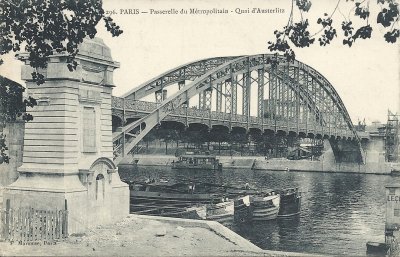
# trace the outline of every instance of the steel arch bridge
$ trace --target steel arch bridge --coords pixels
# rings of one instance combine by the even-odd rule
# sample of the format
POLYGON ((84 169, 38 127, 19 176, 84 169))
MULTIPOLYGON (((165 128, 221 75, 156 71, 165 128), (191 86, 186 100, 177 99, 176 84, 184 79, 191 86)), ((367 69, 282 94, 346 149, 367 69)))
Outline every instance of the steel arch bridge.
POLYGON ((299 61, 287 62, 284 57, 270 54, 261 54, 248 56, 218 57, 206 59, 179 66, 160 75, 127 92, 121 97, 113 97, 112 105, 113 109, 113 115, 121 118, 123 125, 113 132, 114 152, 115 160, 117 164, 131 151, 150 130, 168 116, 167 119, 181 121, 187 126, 192 122, 203 123, 209 126, 219 125, 249 129, 270 130, 274 132, 282 131, 306 137, 333 138, 343 138, 354 141, 358 145, 360 160, 365 161, 360 139, 353 125, 345 106, 337 92, 328 80, 316 70, 299 61), (189 108, 189 100, 198 96, 199 103, 197 109, 189 108), (177 84, 179 89, 167 98, 166 88, 177 84), (141 99, 155 93, 155 103, 141 101, 141 99), (124 124, 133 112, 139 119, 128 124, 124 124), (257 99, 251 99, 252 90, 257 90, 257 99), (251 112, 256 109, 258 113, 252 117, 251 112))

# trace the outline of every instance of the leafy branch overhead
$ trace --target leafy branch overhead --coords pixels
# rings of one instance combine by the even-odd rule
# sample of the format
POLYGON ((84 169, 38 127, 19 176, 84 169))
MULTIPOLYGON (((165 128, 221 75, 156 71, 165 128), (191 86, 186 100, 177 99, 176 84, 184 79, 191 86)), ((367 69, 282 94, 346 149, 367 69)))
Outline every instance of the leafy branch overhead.
MULTIPOLYGON (((67 66, 70 71, 76 70, 78 63, 74 60, 79 51, 78 47, 85 37, 94 38, 97 33, 96 25, 103 19, 106 29, 114 36, 119 36, 123 31, 116 25, 111 17, 105 16, 101 0, 0 0, 0 56, 13 52, 26 51, 28 56, 29 65, 33 68, 32 79, 39 85, 45 83, 44 76, 39 70, 47 68, 48 56, 55 54, 62 54, 66 56, 67 66)), ((28 121, 34 118, 26 112, 26 107, 33 107, 37 102, 31 97, 23 101, 22 94, 24 88, 16 83, 0 76, 0 131, 6 124, 17 120, 28 121)), ((6 136, 0 132, 0 163, 9 163, 9 158, 6 153, 7 149, 6 136)), ((0 65, 4 60, 0 59, 0 65)))
POLYGON ((400 36, 399 19, 399 3, 395 0, 364 0, 357 1, 353 0, 338 0, 334 9, 331 14, 325 13, 319 18, 315 22, 320 28, 316 33, 310 33, 310 25, 315 24, 306 18, 307 14, 312 8, 312 4, 311 0, 291 0, 291 11, 289 16, 287 25, 281 30, 274 31, 275 37, 275 41, 268 41, 268 48, 271 52, 282 53, 290 61, 295 60, 295 52, 292 50, 292 46, 301 48, 308 47, 314 43, 317 37, 320 46, 325 46, 329 44, 337 37, 343 37, 342 44, 351 47, 357 39, 367 39, 372 37, 373 27, 370 22, 371 16, 370 4, 376 4, 380 10, 377 14, 376 19, 377 26, 380 26, 385 32, 382 38, 389 43, 396 43, 400 36), (341 27, 335 28, 334 23, 339 20, 341 27), (343 14, 345 10, 349 12, 348 18, 343 14), (338 36, 337 29, 343 30, 338 36), (300 21, 295 21, 296 13, 300 21))
MULTIPOLYGON (((23 99, 23 93, 25 89, 17 83, 6 78, 0 76, 0 128, 4 128, 7 123, 13 122, 17 120, 25 121, 29 121, 33 119, 32 115, 26 112, 26 107, 32 107, 36 105, 36 100, 31 97, 26 98, 28 99, 23 99)), ((4 133, 0 133, 0 164, 9 162, 9 158, 6 153, 6 150, 8 150, 6 142, 6 137, 4 133)))
POLYGON ((84 37, 94 38, 97 32, 96 26, 102 19, 108 31, 114 36, 118 36, 123 32, 118 25, 116 25, 111 17, 105 16, 101 0, 2 0, 0 3, 0 55, 6 54, 12 51, 17 52, 23 50, 29 54, 30 66, 36 70, 32 74, 32 78, 39 85, 44 83, 44 76, 38 71, 47 67, 47 61, 49 56, 55 53, 62 53, 67 55, 67 65, 69 70, 72 71, 78 66, 75 58, 78 52, 78 45, 83 42, 84 37))

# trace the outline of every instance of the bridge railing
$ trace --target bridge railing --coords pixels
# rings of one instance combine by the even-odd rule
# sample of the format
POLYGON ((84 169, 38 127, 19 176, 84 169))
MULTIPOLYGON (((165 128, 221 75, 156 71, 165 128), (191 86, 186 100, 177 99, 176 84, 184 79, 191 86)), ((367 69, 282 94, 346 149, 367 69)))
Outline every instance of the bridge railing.
POLYGON ((119 97, 112 96, 112 108, 122 110, 124 109, 124 99, 119 97))
MULTIPOLYGON (((282 118, 276 119, 253 116, 248 117, 244 115, 212 111, 205 109, 199 109, 195 107, 180 107, 175 109, 171 112, 170 116, 185 118, 191 118, 216 121, 221 121, 225 123, 230 122, 237 124, 247 124, 268 127, 273 130, 294 131, 317 134, 327 134, 344 137, 353 137, 353 132, 345 128, 329 128, 314 124, 310 121, 297 122, 297 118, 282 118)), ((112 96, 112 105, 113 109, 120 110, 127 112, 150 113, 158 107, 157 103, 138 100, 130 100, 112 96)))

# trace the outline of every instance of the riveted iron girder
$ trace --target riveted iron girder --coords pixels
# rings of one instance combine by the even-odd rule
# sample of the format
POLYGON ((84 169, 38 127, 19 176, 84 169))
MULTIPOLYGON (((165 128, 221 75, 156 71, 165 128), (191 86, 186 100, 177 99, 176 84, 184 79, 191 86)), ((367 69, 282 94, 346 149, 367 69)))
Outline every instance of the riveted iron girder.
POLYGON ((238 58, 238 56, 233 57, 217 57, 213 58, 205 59, 182 65, 163 73, 156 77, 140 85, 129 91, 120 97, 133 100, 139 100, 142 98, 159 90, 161 86, 166 87, 184 80, 194 81, 194 80, 202 75, 206 72, 215 68, 224 63, 233 59, 238 58))
MULTIPOLYGON (((306 123, 310 129, 309 133, 321 133, 316 129, 329 130, 337 119, 343 120, 345 127, 359 142, 359 137, 355 131, 351 120, 343 103, 332 85, 318 72, 305 64, 296 61, 289 63, 282 57, 277 57, 279 61, 276 68, 271 68, 271 59, 276 57, 273 55, 253 55, 255 56, 237 57, 213 58, 187 65, 161 75, 140 87, 137 93, 125 94, 125 97, 145 96, 150 92, 158 91, 160 86, 165 87, 173 81, 195 80, 163 101, 158 108, 150 112, 147 116, 120 129, 119 134, 114 133, 114 140, 120 140, 122 133, 128 132, 144 123, 144 127, 139 134, 125 143, 125 153, 129 152, 143 137, 147 132, 181 104, 194 96, 220 83, 225 83, 225 105, 228 106, 229 93, 226 86, 230 83, 231 114, 236 114, 237 95, 236 86, 238 82, 237 76, 242 74, 249 74, 253 71, 258 71, 262 69, 269 73, 269 96, 268 109, 272 119, 279 123, 277 119, 278 115, 287 122, 287 129, 289 129, 290 119, 297 118, 297 124, 306 123), (327 127, 323 127, 327 124, 331 124, 327 127), (331 111, 332 106, 336 107, 331 111)), ((246 76, 241 82, 244 89, 246 82, 246 76)), ((246 107, 242 109, 247 113, 250 108, 246 107)), ((335 127, 339 132, 344 130, 335 127)), ((245 92, 247 101, 249 95, 245 92)), ((248 77, 251 85, 251 76, 248 77)))
POLYGON ((223 97, 222 88, 222 83, 218 83, 216 87, 216 110, 217 112, 221 112, 222 110, 222 95, 223 97))
POLYGON ((264 117, 264 77, 264 72, 265 74, 264 68, 260 69, 259 68, 257 75, 258 95, 257 104, 258 102, 258 109, 257 113, 258 117, 264 117))

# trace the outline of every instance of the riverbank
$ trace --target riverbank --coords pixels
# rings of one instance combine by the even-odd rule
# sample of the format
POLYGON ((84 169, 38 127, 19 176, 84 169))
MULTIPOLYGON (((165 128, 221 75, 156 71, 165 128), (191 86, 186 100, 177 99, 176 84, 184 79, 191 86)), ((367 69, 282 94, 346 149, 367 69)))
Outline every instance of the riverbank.
MULTIPOLYGON (((172 166, 172 162, 176 161, 179 159, 173 155, 135 155, 127 158, 128 159, 123 162, 119 165, 127 165, 150 166, 172 166)), ((256 157, 238 156, 216 156, 222 164, 224 168, 252 168, 256 157)))
POLYGON ((256 158, 254 163, 253 170, 265 170, 288 171, 299 171, 322 172, 345 173, 361 173, 366 174, 387 175, 391 175, 391 167, 390 163, 368 163, 364 164, 350 163, 339 163, 322 160, 322 161, 299 160, 277 159, 272 159, 256 158))
MULTIPOLYGON (((264 157, 248 156, 217 156, 223 167, 225 169, 245 168, 257 170, 292 171, 328 172, 349 173, 362 173, 367 174, 390 175, 391 171, 391 163, 383 162, 370 162, 365 164, 349 163, 337 163, 331 158, 321 158, 321 160, 291 160, 280 158, 265 159, 264 157)), ((154 166, 163 166, 170 167, 173 161, 177 161, 177 157, 170 155, 134 155, 120 165, 154 166)))
POLYGON ((6 256, 119 256, 313 256, 306 254, 263 250, 217 222, 211 221, 192 220, 136 215, 132 214, 117 224, 101 226, 79 235, 72 235, 68 238, 53 245, 17 245, 4 242, 0 242, 0 256, 6 256))

